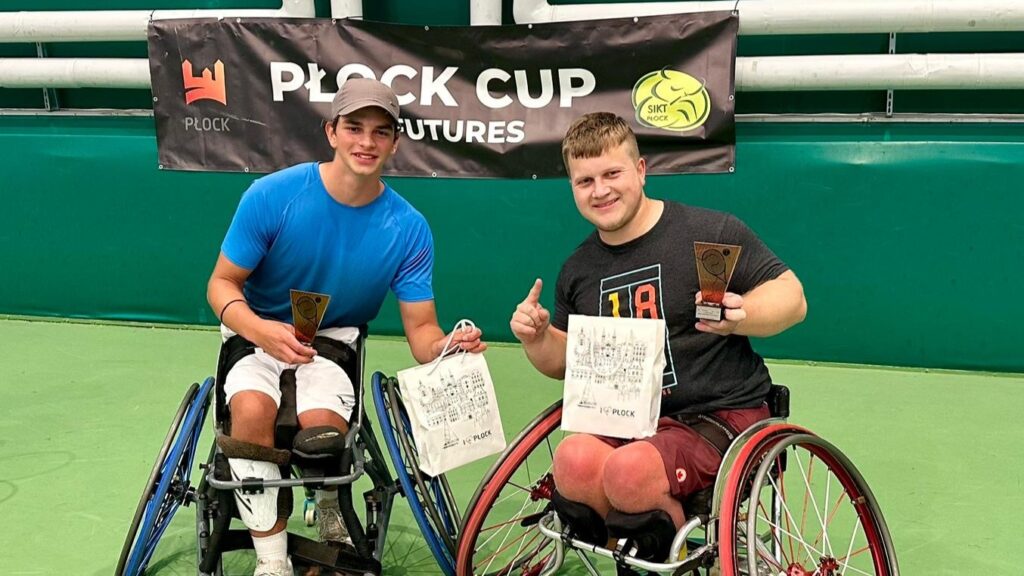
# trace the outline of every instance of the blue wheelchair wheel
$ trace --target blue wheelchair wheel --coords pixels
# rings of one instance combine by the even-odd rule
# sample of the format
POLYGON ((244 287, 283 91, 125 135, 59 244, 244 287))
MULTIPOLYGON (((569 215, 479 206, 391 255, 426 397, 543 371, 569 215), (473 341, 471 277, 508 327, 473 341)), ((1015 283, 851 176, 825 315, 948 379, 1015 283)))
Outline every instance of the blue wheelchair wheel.
MULTIPOLYGON (((450 552, 454 553, 458 527, 462 521, 458 517, 457 506, 449 485, 446 476, 430 477, 421 471, 417 474, 410 475, 422 493, 430 496, 425 503, 432 505, 423 507, 436 527, 440 527, 438 532, 450 552)), ((404 433, 396 436, 403 450, 404 458, 414 469, 418 470, 419 462, 410 419, 404 404, 396 381, 392 378, 386 387, 391 404, 399 407, 398 413, 400 414, 404 433)))
POLYGON ((180 504, 189 504, 194 495, 189 482, 197 445, 202 429, 212 393, 214 378, 208 378, 201 387, 197 383, 190 386, 175 416, 150 475, 128 532, 115 573, 119 576, 139 576, 144 572, 162 535, 180 504))
POLYGON ((430 477, 420 472, 413 439, 411 424, 397 386, 397 381, 377 372, 372 375, 371 383, 376 412, 395 471, 411 510, 427 544, 443 572, 449 576, 454 576, 454 544, 460 522, 453 495, 444 476, 430 477))

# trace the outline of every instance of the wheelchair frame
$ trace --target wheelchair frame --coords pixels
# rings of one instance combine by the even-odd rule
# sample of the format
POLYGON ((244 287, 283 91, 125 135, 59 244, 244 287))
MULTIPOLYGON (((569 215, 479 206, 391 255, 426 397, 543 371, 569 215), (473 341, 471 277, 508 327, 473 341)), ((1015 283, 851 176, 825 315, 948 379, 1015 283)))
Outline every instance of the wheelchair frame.
MULTIPOLYGON (((392 477, 369 421, 365 417, 364 390, 365 330, 359 339, 355 372, 358 376, 355 409, 346 435, 341 468, 350 472, 339 476, 299 476, 277 480, 219 480, 213 471, 227 463, 214 441, 197 487, 191 485, 191 474, 200 435, 212 400, 217 399, 217 415, 227 415, 214 377, 189 387, 175 416, 148 479, 128 533, 114 574, 136 576, 144 572, 162 535, 179 506, 196 504, 197 564, 198 576, 221 576, 223 552, 252 547, 248 530, 230 530, 230 521, 236 515, 233 491, 304 487, 307 493, 307 507, 313 489, 325 486, 339 486, 339 504, 358 553, 352 556, 289 532, 289 553, 303 562, 348 574, 378 575, 395 494, 406 495, 414 517, 443 573, 454 574, 455 541, 460 520, 455 501, 445 476, 427 477, 419 471, 412 431, 396 380, 376 371, 370 379, 377 414, 398 480, 392 477), (350 486, 365 473, 373 480, 373 488, 364 494, 367 518, 365 528, 354 512, 350 486)), ((214 428, 221 433, 226 419, 218 417, 214 428)), ((308 508, 304 514, 307 525, 312 525, 313 518, 308 508)), ((285 411, 288 400, 284 398, 280 410, 285 411)))
MULTIPOLYGON (((555 452, 550 437, 558 432, 562 403, 557 401, 523 430, 489 471, 467 507, 456 557, 457 576, 522 574, 530 576, 554 574, 563 564, 566 546, 573 550, 592 576, 600 574, 587 554, 613 559, 618 568, 678 575, 712 573, 712 566, 719 564, 720 574, 727 576, 773 574, 799 575, 816 573, 823 576, 872 573, 849 566, 853 557, 869 551, 874 575, 898 576, 899 570, 889 533, 875 499, 868 486, 849 460, 835 447, 805 429, 785 422, 788 411, 788 389, 773 385, 772 414, 779 417, 757 423, 737 436, 724 455, 708 510, 687 509, 688 520, 676 533, 667 562, 640 560, 604 546, 570 537, 561 525, 549 502, 554 484, 549 468, 537 467, 524 479, 519 476, 534 454, 544 463, 555 452), (808 558, 817 568, 813 572, 803 567, 803 552, 794 553, 794 533, 800 539, 808 509, 798 523, 786 506, 784 476, 788 457, 793 457, 813 500, 812 486, 799 460, 802 449, 824 465, 829 483, 835 476, 841 494, 824 520, 815 500, 813 507, 822 532, 814 543, 802 542, 808 558), (829 523, 836 518, 848 519, 849 513, 839 514, 841 503, 852 504, 855 525, 845 557, 835 553, 828 537, 829 523), (507 500, 512 509, 523 503, 509 519, 498 506, 507 500), (859 526, 866 544, 856 551, 852 548, 859 526), (491 544, 500 532, 506 533, 496 546, 491 544), (496 561, 499 556, 514 550, 514 556, 496 561), (698 529, 704 529, 704 538, 693 536, 698 529), (505 496, 505 486, 513 486, 505 496), (497 517, 491 522, 492 509, 497 517), (757 494, 756 503, 749 494, 757 494)), ((826 487, 825 499, 831 505, 831 495, 826 487)))

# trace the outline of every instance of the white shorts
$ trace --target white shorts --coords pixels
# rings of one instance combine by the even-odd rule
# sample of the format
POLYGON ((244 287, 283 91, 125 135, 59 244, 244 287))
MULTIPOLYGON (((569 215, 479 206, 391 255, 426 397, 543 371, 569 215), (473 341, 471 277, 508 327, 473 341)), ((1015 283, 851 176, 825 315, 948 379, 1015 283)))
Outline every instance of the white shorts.
MULTIPOLYGON (((234 394, 244 391, 258 391, 272 398, 279 408, 281 401, 281 394, 279 384, 281 373, 290 368, 296 369, 296 410, 298 414, 315 409, 325 409, 336 412, 348 423, 355 405, 355 395, 353 383, 343 369, 333 362, 316 355, 312 363, 292 365, 276 360, 257 346, 255 353, 244 357, 235 364, 225 377, 224 390, 228 405, 234 394)), ((344 327, 321 330, 317 334, 342 342, 353 347, 359 336, 359 329, 344 327)), ((222 342, 236 334, 221 324, 222 342)))

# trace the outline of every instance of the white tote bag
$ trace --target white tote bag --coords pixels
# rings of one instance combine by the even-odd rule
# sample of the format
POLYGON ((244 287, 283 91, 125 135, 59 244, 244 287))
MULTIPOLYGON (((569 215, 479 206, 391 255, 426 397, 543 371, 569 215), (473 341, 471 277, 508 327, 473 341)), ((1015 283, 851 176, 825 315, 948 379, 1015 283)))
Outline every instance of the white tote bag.
POLYGON ((664 348, 666 336, 665 320, 602 317, 570 315, 568 322, 563 410, 561 425, 563 430, 627 439, 643 438, 655 435, 660 414, 661 392, 665 362, 664 348))
MULTIPOLYGON (((483 354, 459 352, 449 355, 450 336, 443 352, 434 362, 400 371, 397 374, 404 402, 409 415, 421 471, 434 477, 469 462, 503 451, 506 445, 498 406, 491 377, 483 354)), ((463 319, 456 326, 455 331, 474 324, 463 319)))

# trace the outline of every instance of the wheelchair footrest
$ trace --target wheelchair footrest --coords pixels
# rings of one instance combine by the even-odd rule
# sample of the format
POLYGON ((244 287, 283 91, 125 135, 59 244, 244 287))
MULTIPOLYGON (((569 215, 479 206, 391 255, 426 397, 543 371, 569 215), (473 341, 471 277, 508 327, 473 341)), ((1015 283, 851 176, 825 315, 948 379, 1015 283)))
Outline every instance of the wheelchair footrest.
POLYGON ((314 566, 343 574, 362 576, 367 575, 379 576, 381 572, 381 565, 378 560, 359 556, 352 547, 338 547, 314 541, 304 537, 293 534, 288 534, 288 549, 294 563, 302 565, 314 566))

